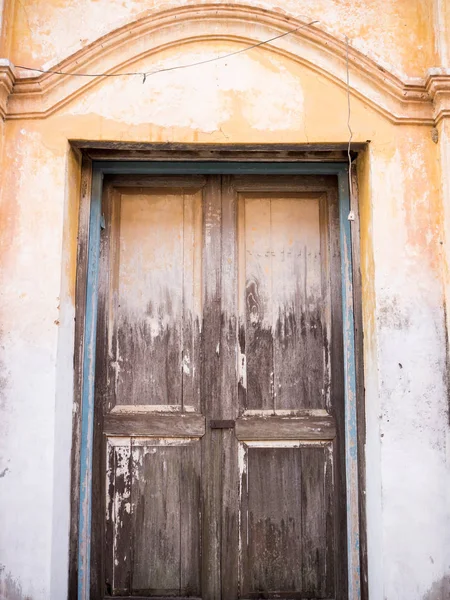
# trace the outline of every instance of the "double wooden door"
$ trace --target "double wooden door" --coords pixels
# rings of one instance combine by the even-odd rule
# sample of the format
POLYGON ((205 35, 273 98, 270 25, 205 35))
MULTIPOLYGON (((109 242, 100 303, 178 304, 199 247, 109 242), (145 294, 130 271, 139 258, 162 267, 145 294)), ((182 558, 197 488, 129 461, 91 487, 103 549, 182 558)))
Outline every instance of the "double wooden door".
POLYGON ((343 413, 342 323, 337 191, 335 178, 304 176, 215 176, 111 177, 104 183, 97 340, 91 567, 91 599, 115 596, 128 598, 197 597, 205 600, 251 598, 344 599, 346 595, 346 546, 343 413))

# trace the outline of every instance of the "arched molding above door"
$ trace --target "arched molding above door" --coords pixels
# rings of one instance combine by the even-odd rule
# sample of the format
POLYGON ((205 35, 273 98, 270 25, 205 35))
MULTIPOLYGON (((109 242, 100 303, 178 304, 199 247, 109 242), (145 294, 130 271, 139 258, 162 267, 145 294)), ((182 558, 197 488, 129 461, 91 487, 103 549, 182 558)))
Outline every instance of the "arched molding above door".
MULTIPOLYGON (((337 87, 346 89, 347 71, 347 48, 345 39, 339 39, 322 30, 320 24, 308 25, 309 21, 303 21, 280 13, 246 5, 199 4, 184 6, 146 16, 111 32, 70 56, 51 69, 65 74, 50 72, 30 77, 29 72, 19 68, 6 61, 0 62, 0 113, 5 119, 44 118, 60 110, 73 100, 96 86, 105 77, 91 78, 72 76, 77 73, 97 73, 112 75, 133 71, 133 65, 139 61, 156 55, 161 51, 175 47, 179 49, 194 42, 228 41, 236 43, 236 49, 244 48, 289 32, 289 34, 264 44, 265 50, 285 57, 324 77, 337 87)), ((421 124, 432 125, 445 114, 450 94, 450 75, 445 72, 434 70, 424 79, 418 78, 403 80, 349 45, 348 58, 350 77, 350 93, 393 123, 421 124), (433 103, 435 92, 439 92, 439 102, 433 103)))

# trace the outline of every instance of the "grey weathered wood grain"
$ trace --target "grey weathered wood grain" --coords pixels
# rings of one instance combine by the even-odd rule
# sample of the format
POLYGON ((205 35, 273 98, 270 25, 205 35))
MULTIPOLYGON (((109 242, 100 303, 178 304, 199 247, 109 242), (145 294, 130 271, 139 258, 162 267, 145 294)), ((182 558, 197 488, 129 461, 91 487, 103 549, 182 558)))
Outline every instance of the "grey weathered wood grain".
POLYGON ((236 437, 241 440, 332 440, 336 434, 335 420, 331 415, 325 416, 286 417, 274 416, 262 416, 242 417, 237 419, 235 427, 236 437))
POLYGON ((347 591, 347 536, 343 534, 347 527, 346 513, 347 509, 345 486, 345 425, 343 348, 341 270, 341 262, 340 243, 338 235, 339 229, 339 206, 337 188, 332 186, 327 192, 328 250, 329 255, 330 303, 331 320, 330 325, 330 361, 329 365, 330 375, 330 412, 335 416, 337 433, 333 451, 334 459, 334 482, 333 497, 335 516, 334 520, 335 534, 335 553, 339 560, 336 564, 335 574, 336 584, 336 594, 346 598, 347 591))
POLYGON ((101 236, 100 260, 99 316, 103 313, 104 329, 98 329, 98 345, 104 353, 105 389, 103 409, 105 413, 112 409, 117 404, 119 365, 117 353, 119 345, 118 340, 119 329, 117 316, 119 311, 119 296, 118 291, 120 284, 119 274, 120 254, 120 232, 121 198, 120 191, 106 182, 104 188, 109 191, 104 197, 104 201, 102 206, 104 222, 104 229, 101 236))
POLYGON ((105 415, 104 420, 104 432, 109 435, 132 435, 162 437, 200 437, 204 435, 205 431, 205 419, 202 415, 185 413, 175 414, 155 414, 147 413, 123 414, 111 412, 105 415))
POLYGON ((183 320, 182 337, 182 405, 192 407, 200 411, 200 364, 201 358, 200 353, 201 349, 200 340, 202 292, 201 288, 202 274, 202 246, 203 242, 202 229, 202 191, 194 193, 183 190, 183 299, 182 316, 183 320))
POLYGON ((106 550, 107 558, 105 575, 106 589, 116 595, 131 594, 156 595, 198 595, 200 591, 200 525, 199 521, 200 503, 200 440, 175 441, 168 443, 165 439, 125 438, 115 437, 109 445, 107 478, 108 494, 106 509, 106 550))
POLYGON ((109 185, 104 185, 102 196, 102 213, 105 217, 106 228, 101 231, 100 244, 99 277, 98 283, 99 289, 97 320, 97 339, 101 342, 96 344, 96 365, 93 446, 92 485, 91 546, 99 550, 91 554, 91 576, 90 581, 91 595, 95 597, 103 593, 104 583, 102 575, 105 569, 105 561, 103 539, 105 535, 105 528, 104 509, 105 503, 104 474, 108 458, 105 454, 105 440, 103 434, 103 413, 109 397, 108 380, 108 345, 103 341, 108 339, 109 332, 108 293, 110 282, 110 244, 111 212, 115 197, 114 189, 109 185))
MULTIPOLYGON (((115 481, 115 468, 116 462, 114 449, 106 442, 106 485, 104 500, 105 504, 98 509, 101 516, 105 521, 104 533, 105 537, 101 542, 104 549, 104 572, 97 572, 97 578, 104 578, 104 591, 111 595, 113 590, 114 580, 114 524, 115 520, 114 511, 115 481)), ((98 545, 92 548, 98 550, 98 545)))
POLYGON ((283 197, 271 197, 271 234, 273 309, 274 317, 273 331, 274 365, 274 404, 276 409, 320 408, 324 406, 323 290, 321 285, 323 261, 321 255, 321 230, 319 216, 319 199, 314 195, 296 194, 283 197))
POLYGON ((353 296, 354 321, 355 325, 355 351, 356 373, 356 387, 358 430, 358 459, 359 481, 360 549, 361 581, 361 600, 368 600, 368 576, 367 553, 367 534, 366 497, 365 493, 366 485, 365 445, 366 433, 366 423, 365 412, 364 389, 363 338, 361 290, 362 285, 359 259, 361 250, 360 245, 360 220, 357 167, 355 161, 352 166, 352 186, 353 192, 350 199, 351 207, 355 214, 355 221, 351 222, 352 246, 353 288, 355 292, 353 296))
POLYGON ((108 378, 111 384, 109 407, 120 404, 188 405, 192 408, 199 405, 199 343, 201 311, 201 192, 190 187, 187 195, 182 188, 176 188, 169 177, 155 187, 142 188, 116 187, 116 197, 111 211, 110 239, 111 283, 108 302, 110 325, 108 344, 110 355, 108 378))
POLYGON ((264 594, 278 592, 299 592, 304 590, 302 582, 302 539, 301 494, 302 479, 301 474, 301 451, 297 448, 248 448, 248 507, 248 516, 247 531, 243 532, 246 539, 246 550, 248 554, 244 576, 244 592, 264 594))
MULTIPOLYGON (((221 238, 222 213, 221 204, 220 177, 210 176, 204 189, 204 238, 203 261, 204 295, 202 339, 202 375, 201 388, 204 413, 208 419, 215 418, 215 413, 220 410, 221 390, 221 238)), ((221 544, 220 540, 222 495, 221 481, 222 475, 222 434, 220 430, 213 430, 207 427, 202 443, 203 514, 202 525, 203 552, 202 557, 202 597, 213 600, 220 597, 221 579, 221 544)))
POLYGON ((134 559, 132 585, 133 592, 148 593, 154 595, 168 593, 180 594, 180 567, 181 563, 180 540, 181 497, 180 492, 180 447, 141 445, 133 444, 133 471, 132 490, 134 538, 134 559))
POLYGON ((201 454, 200 441, 181 447, 180 450, 180 572, 180 594, 190 596, 200 596, 201 592, 201 527, 202 523, 201 506, 201 454))
POLYGON ((335 593, 334 578, 334 530, 333 523, 334 519, 333 510, 333 470, 331 445, 324 447, 303 447, 300 452, 301 460, 300 465, 302 477, 302 490, 301 513, 302 529, 301 550, 303 558, 302 567, 303 590, 305 595, 314 598, 332 597, 335 593))
POLYGON ((108 503, 112 510, 109 514, 108 525, 112 530, 108 538, 112 536, 112 554, 105 559, 110 563, 108 568, 112 573, 112 592, 117 595, 131 592, 132 549, 131 492, 132 481, 131 464, 131 445, 130 440, 125 440, 121 445, 110 444, 108 450, 113 454, 113 461, 108 460, 108 464, 113 466, 113 471, 108 473, 108 485, 112 503, 108 503))
MULTIPOLYGON (((282 162, 290 161, 345 162, 349 159, 347 153, 348 144, 271 144, 229 144, 225 145, 203 144, 195 143, 191 144, 172 142, 145 142, 141 143, 131 142, 76 140, 71 140, 72 145, 83 150, 85 154, 95 160, 163 160, 167 161, 204 159, 209 160, 259 161, 282 162)), ((352 142, 351 147, 352 154, 367 147, 367 143, 352 142)))
POLYGON ((118 278, 117 329, 117 404, 141 404, 144 397, 150 405, 181 404, 182 390, 182 349, 183 257, 184 251, 183 242, 184 199, 181 191, 150 190, 140 195, 128 195, 125 188, 121 195, 118 278))
MULTIPOLYGON (((238 383, 237 362, 238 358, 237 335, 237 319, 238 315, 237 304, 237 195, 232 183, 232 177, 222 176, 222 253, 221 310, 222 314, 221 333, 221 398, 217 406, 217 417, 225 421, 234 422, 238 415, 238 383)), ((233 600, 238 597, 238 554, 237 550, 239 542, 239 476, 237 466, 238 443, 233 429, 223 429, 221 433, 222 439, 222 509, 221 518, 222 522, 221 533, 221 600, 233 600)))
POLYGON ((244 330, 241 336, 241 352, 246 358, 246 377, 244 409, 267 409, 274 408, 273 385, 273 307, 271 237, 271 206, 270 199, 263 197, 251 197, 241 196, 239 210, 239 298, 241 305, 241 326, 244 330))
POLYGON ((172 189, 183 190, 189 190, 198 189, 204 186, 206 181, 206 177, 199 175, 195 175, 181 176, 173 175, 169 177, 155 175, 151 176, 121 175, 111 175, 107 177, 107 183, 117 188, 128 188, 126 192, 139 195, 151 188, 168 190, 172 189))
POLYGON ((92 161, 85 155, 81 161, 81 176, 80 187, 81 193, 78 220, 78 238, 75 301, 76 313, 74 337, 74 388, 71 461, 70 533, 68 586, 70 599, 76 598, 77 592, 78 564, 78 557, 80 476, 81 421, 83 370, 84 332, 84 319, 86 308, 86 291, 88 260, 89 219, 90 215, 92 176, 92 161))

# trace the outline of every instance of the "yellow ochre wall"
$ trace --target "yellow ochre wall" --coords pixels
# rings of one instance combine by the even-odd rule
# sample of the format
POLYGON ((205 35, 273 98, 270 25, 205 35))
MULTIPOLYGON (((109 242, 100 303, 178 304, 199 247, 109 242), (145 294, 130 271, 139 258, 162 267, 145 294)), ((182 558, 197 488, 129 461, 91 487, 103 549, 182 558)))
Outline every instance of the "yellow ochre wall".
POLYGON ((73 393, 74 299, 81 158, 71 148, 69 140, 208 143, 212 144, 341 143, 347 142, 346 35, 348 39, 352 141, 369 143, 357 161, 360 212, 366 430, 366 498, 370 600, 445 600, 450 598, 450 438, 447 370, 449 277, 450 193, 450 0, 254 0, 246 2, 158 2, 139 0, 0 0, 2 32, 0 48, 0 567, 0 599, 63 600, 67 594, 70 473, 73 393), (201 61, 236 51, 288 31, 290 35, 230 57, 194 67, 141 76, 89 79, 27 71, 21 67, 77 73, 146 72, 201 61), (314 20, 314 25, 291 31, 314 20))

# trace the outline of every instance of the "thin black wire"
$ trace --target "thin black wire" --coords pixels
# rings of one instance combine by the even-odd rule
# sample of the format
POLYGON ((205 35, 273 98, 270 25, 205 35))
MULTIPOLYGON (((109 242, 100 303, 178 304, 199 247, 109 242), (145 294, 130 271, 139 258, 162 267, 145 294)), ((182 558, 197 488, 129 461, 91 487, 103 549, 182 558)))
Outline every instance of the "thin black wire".
POLYGON ((351 126, 351 110, 350 87, 350 81, 349 58, 349 38, 345 35, 346 45, 346 79, 347 101, 347 126, 349 133, 349 137, 347 150, 348 160, 348 176, 349 184, 350 206, 350 210, 352 210, 352 172, 351 144, 353 137, 353 132, 351 126))
POLYGON ((139 76, 143 77, 143 84, 148 77, 160 73, 165 72, 193 67, 213 62, 231 57, 261 46, 282 38, 319 22, 318 20, 315 20, 283 33, 266 40, 258 42, 242 49, 220 56, 192 63, 163 68, 150 72, 137 72, 115 73, 110 74, 106 73, 93 74, 85 73, 72 73, 56 70, 44 70, 37 68, 33 68, 21 65, 16 65, 16 67, 24 70, 33 71, 45 74, 51 74, 64 75, 76 77, 89 77, 93 78, 102 77, 112 77, 139 76))

